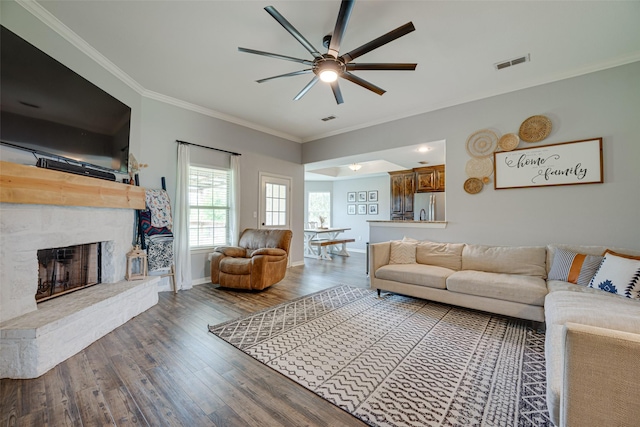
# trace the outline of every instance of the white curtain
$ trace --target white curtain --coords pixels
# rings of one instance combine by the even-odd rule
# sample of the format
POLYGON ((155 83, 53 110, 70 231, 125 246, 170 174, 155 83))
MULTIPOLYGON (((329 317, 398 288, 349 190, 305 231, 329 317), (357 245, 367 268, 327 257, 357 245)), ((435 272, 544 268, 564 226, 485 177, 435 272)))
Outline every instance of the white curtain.
POLYGON ((229 222, 230 230, 231 245, 236 246, 238 242, 240 231, 239 227, 240 219, 240 155, 230 155, 230 162, 231 175, 230 190, 231 188, 230 201, 231 205, 229 222))
POLYGON ((178 144, 177 186, 175 206, 176 207, 174 228, 173 232, 175 237, 174 245, 175 257, 175 277, 177 289, 192 289, 191 258, 189 243, 189 176, 190 154, 188 144, 178 144))

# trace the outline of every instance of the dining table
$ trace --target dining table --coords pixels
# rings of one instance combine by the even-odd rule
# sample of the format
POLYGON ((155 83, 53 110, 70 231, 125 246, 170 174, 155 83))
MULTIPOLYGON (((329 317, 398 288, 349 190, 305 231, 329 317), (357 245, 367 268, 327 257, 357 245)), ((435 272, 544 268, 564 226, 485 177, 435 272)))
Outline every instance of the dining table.
MULTIPOLYGON (((336 240, 340 234, 351 229, 352 228, 346 228, 332 227, 330 228, 308 228, 304 229, 304 237, 305 241, 304 246, 304 256, 317 258, 319 255, 320 248, 316 248, 310 243, 315 240, 336 240)), ((344 247, 333 253, 344 256, 350 256, 343 244, 344 247)))

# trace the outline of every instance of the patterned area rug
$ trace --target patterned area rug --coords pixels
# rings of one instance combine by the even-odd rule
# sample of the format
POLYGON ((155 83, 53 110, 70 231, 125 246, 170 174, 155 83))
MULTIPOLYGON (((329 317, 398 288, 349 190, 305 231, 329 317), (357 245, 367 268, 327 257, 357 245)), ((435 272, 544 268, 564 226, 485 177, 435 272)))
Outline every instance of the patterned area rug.
POLYGON ((209 327, 210 332, 372 426, 553 426, 549 419, 545 398, 544 334, 527 327, 523 321, 389 293, 380 298, 369 289, 340 286, 313 294, 240 319, 209 327))

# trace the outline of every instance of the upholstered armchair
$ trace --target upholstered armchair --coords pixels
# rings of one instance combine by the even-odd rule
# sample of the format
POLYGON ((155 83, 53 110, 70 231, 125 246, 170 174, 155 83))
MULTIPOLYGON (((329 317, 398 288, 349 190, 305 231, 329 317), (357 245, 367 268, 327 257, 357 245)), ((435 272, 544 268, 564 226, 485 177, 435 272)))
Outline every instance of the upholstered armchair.
POLYGON ((246 229, 242 232, 237 246, 226 246, 216 247, 211 256, 211 283, 218 283, 223 287, 253 290, 262 290, 280 281, 285 277, 292 234, 292 230, 267 229, 263 230, 253 229, 246 229))

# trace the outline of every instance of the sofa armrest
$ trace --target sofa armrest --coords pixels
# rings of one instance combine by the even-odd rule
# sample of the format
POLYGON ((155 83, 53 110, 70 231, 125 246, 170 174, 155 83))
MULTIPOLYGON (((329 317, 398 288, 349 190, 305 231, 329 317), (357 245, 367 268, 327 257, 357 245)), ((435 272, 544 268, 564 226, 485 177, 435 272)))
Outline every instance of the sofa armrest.
POLYGON ((587 426, 636 426, 640 416, 640 406, 637 401, 640 394, 640 370, 637 365, 640 358, 640 334, 619 331, 572 323, 566 323, 564 339, 565 344, 563 390, 561 399, 560 418, 560 427, 587 426))
POLYGON ((241 247, 231 246, 219 246, 214 249, 214 252, 220 253, 226 256, 233 257, 245 257, 246 255, 246 249, 241 247))
POLYGON ((251 256, 254 257, 260 255, 281 256, 286 256, 287 254, 288 253, 284 250, 279 248, 261 248, 252 252, 251 256))
POLYGON ((375 273, 377 269, 385 265, 389 265, 390 255, 390 250, 391 242, 381 242, 379 243, 375 243, 370 245, 369 250, 370 250, 369 271, 370 277, 375 277, 375 273))

